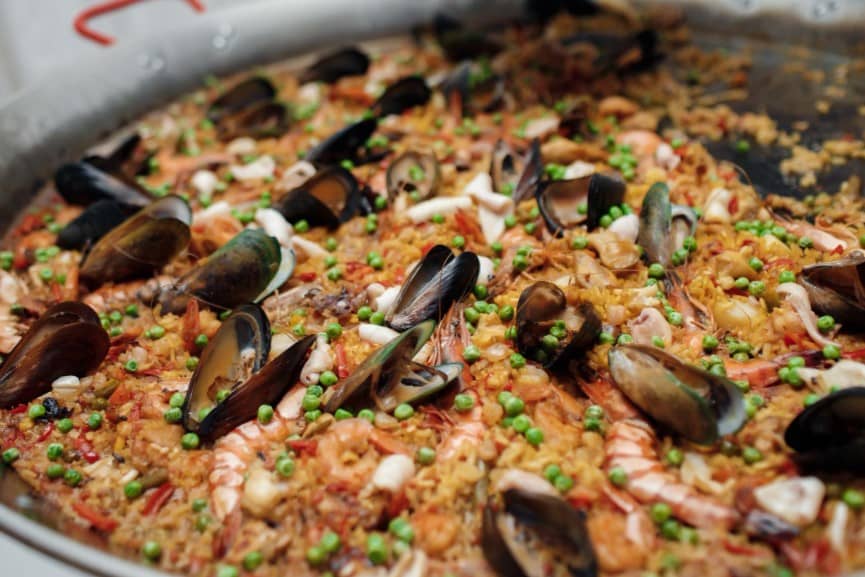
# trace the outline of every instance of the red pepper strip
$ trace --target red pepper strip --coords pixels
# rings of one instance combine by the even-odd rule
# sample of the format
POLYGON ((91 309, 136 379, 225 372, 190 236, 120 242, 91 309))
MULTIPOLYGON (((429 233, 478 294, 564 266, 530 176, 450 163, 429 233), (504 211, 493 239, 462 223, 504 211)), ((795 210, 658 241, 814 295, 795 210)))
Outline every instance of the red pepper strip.
MULTIPOLYGON (((83 436, 79 436, 74 442, 74 446, 81 454, 86 461, 91 464, 99 460, 99 454, 94 451, 92 446, 83 436)), ((83 430, 88 430, 87 426, 85 425, 83 430)))
POLYGON ((53 431, 55 427, 54 423, 52 422, 48 424, 48 425, 38 437, 36 442, 40 443, 46 440, 50 436, 53 431))
MULTIPOLYGON (((102 4, 98 4, 81 12, 74 20, 74 28, 81 35, 99 44, 107 46, 111 45, 115 42, 114 38, 100 33, 92 29, 88 25, 88 21, 93 18, 102 15, 115 11, 130 5, 140 0, 111 0, 102 4)), ((198 12, 204 12, 204 7, 199 0, 186 0, 191 7, 198 12)))
POLYGON ((76 513, 88 522, 95 528, 101 531, 108 532, 113 531, 118 525, 117 521, 91 508, 83 502, 78 501, 71 504, 76 513))
POLYGON ((149 515, 158 512, 172 496, 174 488, 169 482, 165 482, 156 489, 149 497, 142 511, 144 515, 149 515))
POLYGON ((22 414, 27 411, 29 405, 25 404, 21 404, 16 406, 10 410, 10 414, 14 415, 21 414, 22 414))
POLYGON ((304 282, 310 282, 314 280, 315 280, 316 276, 317 276, 315 272, 304 272, 306 273, 301 273, 299 276, 300 280, 304 282))
POLYGON ((316 453, 317 447, 317 440, 313 439, 299 439, 297 440, 293 440, 287 441, 288 446, 297 453, 302 454, 306 454, 313 457, 316 453))

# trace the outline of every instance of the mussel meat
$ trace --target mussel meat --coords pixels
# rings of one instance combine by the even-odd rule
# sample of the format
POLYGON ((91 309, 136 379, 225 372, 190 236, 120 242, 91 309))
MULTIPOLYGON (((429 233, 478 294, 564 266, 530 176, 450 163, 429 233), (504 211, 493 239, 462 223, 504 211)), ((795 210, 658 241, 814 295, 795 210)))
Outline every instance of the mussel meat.
POLYGON ((178 196, 170 195, 154 202, 139 211, 102 237, 93 247, 81 263, 79 274, 80 281, 91 289, 107 282, 116 282, 147 277, 163 267, 182 251, 189 244, 192 213, 187 202, 178 196))
POLYGON ((574 306, 568 305, 565 295, 559 287, 546 281, 538 281, 521 292, 516 311, 517 348, 523 354, 542 363, 546 366, 551 366, 562 360, 570 359, 576 354, 590 347, 594 342, 601 329, 601 321, 592 304, 588 302, 581 302, 574 306))
POLYGON ((261 76, 256 76, 247 79, 235 85, 223 93, 212 102, 207 113, 207 118, 216 124, 224 117, 272 101, 277 94, 277 90, 269 80, 261 76))
POLYGON ((376 130, 378 125, 375 118, 367 118, 348 125, 330 136, 310 150, 306 156, 306 160, 317 165, 337 165, 347 159, 358 165, 375 160, 375 158, 367 156, 363 149, 366 143, 376 130))
POLYGON ((671 211, 671 234, 672 250, 675 251, 683 248, 685 239, 695 235, 699 218, 693 208, 686 205, 672 204, 671 211))
POLYGON ((49 308, 29 329, 0 366, 0 408, 7 409, 22 403, 26 403, 51 390, 52 381, 62 376, 71 375, 82 377, 96 369, 105 357, 109 347, 109 338, 97 315, 90 307, 79 302, 63 302, 49 308))
POLYGON ((502 577, 544 577, 552 574, 559 575, 568 574, 574 577, 594 577, 599 573, 593 545, 586 526, 584 513, 556 495, 531 491, 520 488, 510 488, 502 493, 503 507, 500 511, 490 502, 485 506, 482 525, 481 544, 485 558, 492 568, 502 577), (551 567, 563 569, 551 571, 551 567))
POLYGON ((795 450, 794 460, 802 469, 831 472, 844 472, 861 473, 865 472, 865 385, 843 389, 830 394, 803 410, 787 427, 784 437, 788 446, 795 450))
POLYGON ((837 260, 807 266, 802 269, 801 283, 807 291, 813 308, 819 313, 832 316, 840 321, 842 330, 854 332, 865 330, 865 252, 855 251, 847 256, 837 260))
POLYGON ((396 298, 387 320, 390 327, 398 331, 406 330, 428 319, 441 320, 454 304, 466 296, 476 283, 480 268, 479 258, 474 253, 464 252, 455 258, 450 248, 442 245, 434 245, 414 269, 403 285, 396 298))
POLYGON ((692 442, 706 445, 714 443, 721 437, 737 431, 747 419, 743 394, 733 382, 726 378, 684 363, 674 356, 655 347, 639 345, 620 345, 610 349, 608 357, 611 375, 615 383, 632 402, 659 423, 671 429, 692 442))
POLYGON ((672 214, 672 208, 669 196, 669 189, 666 184, 659 182, 651 186, 644 197, 640 214, 640 223, 637 243, 644 249, 646 257, 650 263, 659 263, 666 268, 672 263, 672 240, 671 236, 672 214))
POLYGON ((99 200, 112 200, 124 205, 142 207, 151 202, 150 197, 140 190, 86 162, 75 162, 61 166, 55 173, 54 178, 55 186, 58 192, 68 203, 84 206, 89 205, 99 200))
POLYGON ((270 349, 270 324, 264 312, 258 305, 246 304, 237 308, 223 323, 202 353, 200 362, 190 382, 183 408, 183 422, 186 430, 195 432, 206 442, 214 440, 255 417, 261 404, 275 405, 298 380, 307 353, 316 339, 312 334, 298 341, 267 364, 267 359, 270 349), (224 400, 218 401, 219 392, 230 391, 224 400))
POLYGON ((310 82, 321 82, 332 84, 344 77, 362 75, 366 73, 369 65, 369 57, 362 51, 355 47, 347 47, 323 56, 311 65, 300 75, 299 82, 302 84, 310 82))
POLYGON ((398 115, 413 107, 424 105, 428 102, 431 96, 431 91, 423 78, 419 76, 407 76, 390 85, 372 106, 371 110, 374 116, 380 118, 394 114, 398 115))
POLYGON ((439 164, 434 154, 409 151, 404 153, 392 161, 388 168, 386 176, 386 182, 388 197, 392 200, 402 193, 408 193, 415 199, 419 201, 428 199, 435 196, 439 185, 440 177, 439 164))
POLYGON ((228 141, 241 137, 250 137, 256 139, 262 138, 277 137, 285 133, 289 127, 289 116, 287 106, 281 102, 271 101, 257 104, 239 111, 233 114, 223 116, 215 127, 219 140, 228 141))
POLYGON ((91 204, 77 217, 65 225, 57 235, 57 245, 61 248, 69 250, 75 249, 79 250, 88 248, 110 231, 118 226, 136 210, 132 207, 120 204, 112 200, 103 199, 91 204))
POLYGON ((609 212, 610 208, 623 202, 625 190, 625 183, 615 176, 597 173, 576 179, 551 181, 538 188, 537 201, 542 216, 549 231, 560 237, 566 229, 585 222, 590 231, 599 226, 601 217, 609 212))
POLYGON ((298 187, 288 192, 276 202, 275 208, 292 224, 304 219, 311 227, 322 226, 333 229, 355 216, 359 210, 362 196, 356 179, 351 172, 340 166, 330 166, 320 170, 298 187))
POLYGON ((178 279, 175 284, 164 289, 159 296, 159 303, 163 314, 171 313, 179 314, 185 311, 189 298, 195 298, 207 305, 219 309, 231 309, 244 303, 258 302, 282 285, 292 274, 295 262, 295 255, 291 249, 282 248, 274 237, 268 235, 260 229, 245 229, 178 279))
POLYGON ((458 377, 463 367, 461 363, 448 363, 430 367, 411 360, 433 333, 435 321, 427 320, 404 332, 374 352, 347 378, 328 390, 322 398, 325 411, 332 412, 343 406, 363 406, 370 398, 380 411, 391 412, 401 403, 415 404, 439 392, 458 377))

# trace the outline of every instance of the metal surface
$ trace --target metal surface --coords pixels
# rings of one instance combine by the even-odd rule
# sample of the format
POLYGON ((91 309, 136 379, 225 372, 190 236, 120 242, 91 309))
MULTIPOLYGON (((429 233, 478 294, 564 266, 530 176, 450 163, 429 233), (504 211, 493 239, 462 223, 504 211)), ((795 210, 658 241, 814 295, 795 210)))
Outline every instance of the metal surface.
MULTIPOLYGON (((491 23, 520 16, 522 0, 491 1, 469 0, 349 0, 305 2, 303 8, 277 0, 261 0, 249 11, 244 5, 194 18, 147 41, 118 45, 100 59, 62 65, 48 79, 21 92, 0 111, 0 231, 8 224, 60 162, 76 157, 122 125, 196 87, 206 74, 223 74, 319 48, 400 32, 427 21, 437 12, 444 11, 459 18, 491 23)), ((699 29, 728 31, 733 22, 736 32, 771 40, 779 39, 845 52, 861 40, 861 23, 865 21, 865 2, 833 0, 680 0, 692 23, 699 29)), ((12 475, 0 473, 0 530, 74 567, 69 577, 87 574, 109 577, 156 577, 163 574, 136 563, 122 560, 85 544, 89 540, 98 546, 91 533, 68 525, 50 529, 52 512, 30 497, 26 488, 12 475), (47 526, 33 521, 29 517, 41 518, 47 526)), ((777 66, 786 60, 785 49, 766 44, 759 52, 750 82, 761 89, 745 105, 761 109, 785 121, 814 117, 812 104, 815 92, 800 90, 797 98, 785 98, 796 80, 777 73, 777 66)), ((842 116, 856 107, 856 100, 842 102, 837 115, 815 119, 812 134, 824 138, 852 129, 863 131, 865 126, 842 122, 842 116)), ((817 63, 829 67, 844 61, 842 56, 822 55, 817 63)), ((717 39, 718 45, 734 46, 739 42, 725 35, 717 39)), ((852 93, 861 100, 865 87, 852 93)))

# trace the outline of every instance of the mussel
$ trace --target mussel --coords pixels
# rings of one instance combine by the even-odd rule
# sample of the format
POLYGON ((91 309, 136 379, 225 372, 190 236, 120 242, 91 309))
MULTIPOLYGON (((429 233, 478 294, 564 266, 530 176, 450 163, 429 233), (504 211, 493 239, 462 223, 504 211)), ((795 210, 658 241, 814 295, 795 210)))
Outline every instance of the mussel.
POLYGON ((376 119, 372 118, 365 118, 341 129, 311 149, 306 156, 306 160, 317 165, 338 165, 344 160, 350 160, 356 165, 375 160, 366 155, 364 150, 365 145, 378 126, 376 119))
POLYGON ((475 58, 495 55, 503 49, 502 44, 481 31, 464 28, 457 20, 443 14, 437 14, 433 23, 433 30, 437 40, 448 60, 455 62, 470 58, 475 58))
POLYGON ((401 403, 417 403, 444 389, 447 385, 458 377, 464 366, 460 363, 448 363, 430 367, 411 360, 435 330, 435 321, 429 320, 416 325, 373 352, 351 375, 328 390, 322 398, 324 410, 330 412, 344 406, 362 406, 370 399, 380 411, 391 412, 401 403))
POLYGON ((516 313, 517 347, 521 353, 548 366, 554 365, 558 362, 571 358, 576 354, 590 347, 594 342, 601 329, 601 321, 592 304, 588 302, 581 302, 574 306, 569 305, 562 290, 554 284, 544 281, 539 281, 528 287, 522 292, 518 301, 516 313))
POLYGON ((244 304, 233 311, 204 349, 198 366, 191 379, 183 409, 183 423, 186 430, 195 432, 206 442, 214 440, 256 416, 259 407, 263 404, 275 405, 298 380, 307 353, 316 339, 311 335, 298 341, 267 364, 271 332, 269 322, 264 312, 258 305, 244 304), (218 401, 219 392, 225 390, 230 391, 224 400, 218 401))
POLYGON ((277 90, 269 80, 261 76, 256 76, 247 79, 235 85, 223 93, 212 102, 207 112, 207 118, 217 124, 223 117, 234 114, 240 111, 249 109, 273 100, 277 94, 277 90))
POLYGON ((787 427, 784 437, 788 446, 795 450, 794 460, 802 469, 832 472, 844 472, 861 473, 865 472, 865 385, 843 389, 830 394, 803 410, 787 427))
POLYGON ((492 179, 493 188, 495 191, 502 192, 510 191, 511 194, 515 193, 520 180, 523 175, 527 164, 526 159, 518 156, 508 143, 502 139, 499 139, 494 146, 491 158, 489 173, 492 179))
POLYGON ((538 188, 537 201, 542 216, 549 231, 558 236, 562 235, 564 230, 584 222, 590 231, 599 226, 601 217, 609 212, 610 208, 623 202, 626 187, 624 182, 615 176, 597 173, 584 177, 575 179, 550 181, 538 188), (581 207, 585 204, 585 212, 581 207))
POLYGON ((608 358, 611 375, 615 383, 630 400, 653 419, 695 443, 707 445, 713 443, 723 436, 737 431, 747 419, 743 394, 733 382, 728 379, 697 367, 686 364, 674 356, 655 347, 639 345, 620 345, 610 349, 608 358))
POLYGON ((52 382, 59 377, 69 375, 84 376, 97 368, 108 352, 109 338, 97 315, 90 307, 79 302, 63 302, 49 308, 29 329, 0 366, 0 408, 6 409, 22 403, 26 403, 51 390, 52 382))
POLYGON ((666 184, 659 182, 651 186, 644 197, 640 214, 640 223, 637 243, 644 249, 646 257, 650 263, 659 263, 665 267, 670 266, 673 249, 671 233, 672 217, 672 209, 669 196, 669 189, 666 184))
POLYGON ((484 112, 493 112, 503 104, 505 96, 505 82, 502 76, 491 71, 488 63, 476 64, 470 61, 466 61, 449 74, 440 87, 446 99, 450 104, 457 97, 463 116, 484 112))
POLYGON ((414 269, 403 285, 396 298, 387 320, 390 327, 398 331, 406 330, 427 319, 441 320, 455 303, 462 299, 475 285, 480 268, 479 258, 474 253, 464 252, 455 258, 450 248, 442 245, 434 245, 414 269))
POLYGON ((139 211, 104 236, 94 245, 81 264, 79 272, 79 280, 91 289, 107 282, 117 282, 150 276, 177 256, 189 244, 192 215, 189 205, 181 197, 170 195, 154 202, 139 211))
POLYGON ((139 207, 145 206, 151 201, 150 197, 139 189, 101 170, 89 162, 75 162, 61 166, 55 173, 54 178, 55 186, 58 192, 68 203, 84 206, 89 205, 99 200, 112 200, 124 205, 139 207))
POLYGON ((233 114, 222 117, 216 127, 217 136, 220 140, 229 141, 241 137, 262 138, 277 137, 285 133, 289 127, 289 114, 286 105, 280 102, 273 101, 261 103, 239 111, 233 114))
POLYGON ((147 171, 146 164, 146 152, 137 155, 142 139, 140 133, 134 132, 125 138, 110 152, 104 155, 98 154, 92 154, 84 157, 82 161, 91 165, 106 173, 122 178, 129 178, 147 171))
MULTIPOLYGON (((513 193, 513 199, 516 204, 534 195, 542 179, 544 170, 540 147, 540 141, 536 137, 531 143, 529 150, 526 156, 522 170, 513 193)), ((501 191, 497 187, 496 191, 501 191)))
POLYGON ((323 56, 311 65, 300 75, 299 80, 301 84, 312 82, 321 82, 332 84, 344 77, 362 75, 366 73, 369 65, 369 57, 362 51, 355 47, 347 47, 323 56))
POLYGON ((813 309, 821 314, 830 315, 841 322, 842 330, 854 332, 865 330, 865 252, 855 251, 847 256, 837 260, 807 266, 802 269, 801 283, 808 292, 813 309))
POLYGON ((361 195, 358 183, 351 172, 340 166, 330 166, 320 170, 313 176, 296 188, 288 192, 273 206, 292 224, 304 219, 311 227, 322 226, 333 229, 355 216, 360 208, 361 195))
POLYGON ((695 235, 699 218, 693 208, 687 205, 671 204, 671 239, 673 251, 683 248, 684 244, 685 238, 695 235))
POLYGON ((112 200, 103 199, 91 204, 79 215, 63 227, 57 236, 57 245, 61 248, 69 250, 76 249, 80 250, 88 248, 110 231, 118 226, 135 211, 135 209, 112 200))
POLYGON ((170 313, 179 314, 185 311, 189 298, 195 298, 207 305, 219 309, 231 309, 244 303, 258 302, 282 285, 292 274, 296 257, 291 249, 282 248, 274 237, 268 235, 260 229, 245 229, 178 279, 175 284, 162 290, 159 296, 159 302, 163 314, 170 313))
POLYGON ((416 200, 421 201, 435 196, 439 185, 440 177, 439 163, 433 154, 410 151, 404 153, 392 161, 388 168, 386 176, 386 182, 388 197, 392 200, 402 193, 408 193, 416 200))
POLYGON ((520 488, 511 488, 502 493, 503 507, 500 511, 489 503, 485 506, 482 523, 481 544, 485 558, 492 568, 502 577, 544 577, 548 575, 570 575, 574 577, 595 577, 598 573, 598 566, 593 546, 586 526, 584 514, 557 495, 536 492, 520 488), (550 571, 552 567, 563 569, 550 571))
POLYGON ((408 76, 398 80, 387 88, 371 107, 372 114, 379 118, 394 114, 398 115, 413 107, 424 105, 428 102, 431 96, 431 91, 423 78, 419 76, 408 76))

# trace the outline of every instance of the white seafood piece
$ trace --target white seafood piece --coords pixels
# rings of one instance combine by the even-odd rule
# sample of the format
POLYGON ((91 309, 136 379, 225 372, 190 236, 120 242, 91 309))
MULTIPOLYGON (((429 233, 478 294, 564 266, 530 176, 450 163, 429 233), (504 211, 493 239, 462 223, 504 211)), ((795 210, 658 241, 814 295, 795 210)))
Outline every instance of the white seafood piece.
POLYGON ((596 172, 594 164, 579 160, 576 160, 565 167, 564 178, 568 180, 586 177, 596 172))
POLYGON ((296 94, 296 101, 304 104, 320 102, 322 98, 322 92, 320 84, 317 82, 307 82, 299 87, 296 94))
POLYGON ((428 559, 425 553, 420 549, 412 549, 410 552, 402 554, 386 577, 425 577, 428 573, 428 559))
POLYGON ((494 485, 495 492, 503 492, 509 489, 522 489, 533 493, 544 494, 552 496, 558 496, 557 492, 550 483, 538 475, 530 472, 518 469, 507 469, 494 485))
POLYGON ((310 354, 301 371, 300 379, 302 383, 309 386, 317 383, 322 372, 333 369, 334 363, 334 356, 331 348, 329 345, 327 336, 323 334, 318 334, 315 347, 310 354))
POLYGON ((381 295, 387 289, 380 283, 371 283, 366 289, 367 294, 370 299, 374 299, 381 295))
POLYGON ((680 469, 683 482, 687 484, 695 487, 706 493, 719 495, 724 489, 724 485, 713 480, 711 476, 711 470, 702 455, 694 452, 686 452, 683 457, 683 462, 680 469))
POLYGON ((277 188, 287 191, 296 188, 305 182, 316 173, 316 169, 314 165, 307 161, 299 161, 286 169, 279 181, 277 188))
POLYGON ((809 297, 805 288, 798 284, 794 283, 783 283, 777 286, 777 293, 785 297, 786 302, 789 302, 800 318, 805 329, 809 336, 817 343, 823 346, 838 344, 823 335, 817 327, 817 315, 812 311, 809 297))
POLYGON ((848 359, 840 359, 831 368, 824 370, 808 367, 797 368, 798 375, 813 389, 825 392, 834 388, 843 389, 862 385, 865 381, 865 364, 848 359))
POLYGON ((825 493, 825 487, 822 481, 815 477, 796 477, 785 479, 780 479, 754 489, 754 496, 760 507, 792 525, 803 527, 812 523, 817 519, 825 493))
POLYGON ((526 139, 543 138, 550 135, 558 130, 560 120, 558 116, 552 115, 534 119, 527 122, 524 127, 524 135, 526 139))
POLYGON ((846 555, 846 534, 850 511, 848 506, 842 501, 838 501, 835 505, 831 518, 827 527, 826 533, 830 544, 835 550, 843 555, 846 555))
POLYGON ((226 201, 219 201, 202 210, 195 212, 193 216, 193 224, 205 224, 210 221, 219 218, 231 216, 231 205, 226 201))
POLYGON ((271 337, 271 344, 269 356, 269 360, 274 358, 286 350, 297 341, 294 337, 289 334, 283 333, 277 333, 271 337))
POLYGON ((273 177, 276 166, 275 160, 270 155, 262 155, 251 163, 243 165, 231 165, 230 170, 233 176, 239 181, 250 181, 263 179, 273 177))
POLYGON ((328 251, 316 243, 300 236, 295 235, 291 237, 290 242, 291 246, 296 250, 304 254, 309 258, 324 258, 328 256, 328 251))
POLYGON ((378 297, 375 298, 375 310, 386 315, 390 312, 395 303, 397 297, 401 289, 400 285, 385 289, 378 297))
POLYGON ((72 375, 65 375, 57 378, 53 381, 51 386, 54 393, 60 395, 77 392, 81 383, 79 377, 72 375))
POLYGON ((666 347, 672 342, 672 331, 670 326, 661 312, 654 308, 646 308, 641 311, 638 317, 629 323, 631 334, 635 343, 643 345, 653 345, 653 337, 660 337, 663 341, 666 347))
POLYGON ((255 222, 269 235, 277 239, 280 245, 286 247, 291 246, 291 240, 293 232, 293 227, 286 220, 282 214, 274 209, 270 208, 258 208, 255 214, 255 222))
POLYGON ((485 285, 493 279, 495 275, 495 264, 490 258, 483 256, 478 256, 479 264, 479 271, 477 281, 478 284, 485 285))
POLYGON ((358 334, 360 339, 373 344, 380 345, 384 345, 400 335, 398 332, 385 326, 368 323, 361 323, 358 328, 358 334))
POLYGON ((514 204, 512 199, 505 195, 497 193, 493 190, 491 176, 485 172, 480 172, 467 184, 463 192, 466 195, 474 197, 480 205, 485 207, 494 212, 501 213, 513 209, 514 204))
POLYGON ((190 179, 190 184, 196 191, 200 198, 210 198, 215 190, 219 181, 217 176, 213 171, 201 169, 203 170, 197 170, 190 179))
POLYGON ((253 154, 257 151, 257 143, 252 137, 239 137, 228 143, 226 147, 226 151, 231 154, 239 156, 253 154))
POLYGON ((627 214, 613 221, 608 228, 608 230, 615 233, 622 239, 631 242, 636 242, 639 232, 639 217, 635 214, 627 214))
POLYGON ((659 145, 655 151, 655 160, 658 165, 665 170, 669 171, 675 169, 679 164, 681 160, 679 156, 675 153, 673 148, 668 143, 664 142, 659 145))
POLYGON ((458 196, 456 197, 437 197, 415 205, 407 209, 405 212, 409 219, 416 224, 428 221, 436 214, 445 215, 449 215, 461 210, 469 210, 472 206, 472 202, 471 198, 464 196, 458 196))
POLYGON ((286 484, 277 483, 274 479, 274 474, 260 466, 254 466, 250 472, 244 485, 241 503, 244 509, 258 517, 266 517, 287 491, 286 484))
POLYGON ((381 460, 372 477, 372 484, 377 489, 388 491, 392 493, 398 493, 415 474, 415 466, 413 460, 406 455, 398 454, 393 454, 385 457, 381 460))
POLYGON ((703 221, 707 223, 718 223, 727 224, 731 222, 731 215, 729 211, 729 203, 732 198, 732 192, 724 188, 719 187, 712 190, 709 195, 706 204, 703 217, 703 221))

